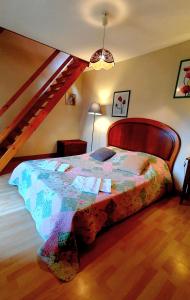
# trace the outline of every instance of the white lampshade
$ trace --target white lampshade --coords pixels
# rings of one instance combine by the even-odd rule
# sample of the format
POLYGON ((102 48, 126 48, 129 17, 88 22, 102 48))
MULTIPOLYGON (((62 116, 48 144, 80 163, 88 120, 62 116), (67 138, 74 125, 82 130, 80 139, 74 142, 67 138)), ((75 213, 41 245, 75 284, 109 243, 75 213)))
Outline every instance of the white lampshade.
POLYGON ((95 102, 93 102, 90 106, 88 112, 89 114, 102 115, 101 108, 100 104, 95 102))

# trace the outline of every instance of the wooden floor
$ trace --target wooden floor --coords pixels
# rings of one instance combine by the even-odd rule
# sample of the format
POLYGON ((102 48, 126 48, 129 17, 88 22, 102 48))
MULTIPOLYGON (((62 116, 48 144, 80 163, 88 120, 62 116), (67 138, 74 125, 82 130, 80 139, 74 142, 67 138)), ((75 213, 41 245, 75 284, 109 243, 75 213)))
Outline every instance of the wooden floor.
POLYGON ((163 200, 103 233, 97 238, 96 243, 81 254, 81 270, 73 281, 66 283, 60 283, 43 265, 38 262, 36 253, 42 242, 37 233, 34 224, 28 212, 24 209, 23 202, 14 187, 8 186, 7 181, 8 175, 0 177, 0 300, 9 299, 13 300, 22 299, 44 299, 85 300, 89 299, 94 300, 120 299, 125 300, 186 300, 190 299, 190 206, 178 205, 178 197, 163 200))

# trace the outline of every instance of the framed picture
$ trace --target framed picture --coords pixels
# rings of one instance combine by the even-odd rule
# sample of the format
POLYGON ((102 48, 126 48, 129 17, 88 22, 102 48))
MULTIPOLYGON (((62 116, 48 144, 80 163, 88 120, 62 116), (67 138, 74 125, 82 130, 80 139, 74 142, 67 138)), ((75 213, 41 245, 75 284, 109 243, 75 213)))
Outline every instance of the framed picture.
POLYGON ((190 98, 190 59, 185 59, 187 60, 182 60, 180 63, 177 80, 176 83, 174 94, 174 98, 190 98))
POLYGON ((125 90, 127 91, 118 91, 114 92, 112 108, 112 117, 127 117, 128 113, 128 109, 129 105, 131 91, 129 90, 125 90))
POLYGON ((65 97, 65 104, 68 105, 75 105, 76 103, 76 94, 71 93, 70 95, 65 97))

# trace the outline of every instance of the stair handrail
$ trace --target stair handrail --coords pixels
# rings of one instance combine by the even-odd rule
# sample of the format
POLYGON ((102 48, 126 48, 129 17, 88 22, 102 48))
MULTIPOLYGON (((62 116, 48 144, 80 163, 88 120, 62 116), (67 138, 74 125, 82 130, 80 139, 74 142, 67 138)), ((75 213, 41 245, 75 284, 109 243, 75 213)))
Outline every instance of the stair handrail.
POLYGON ((32 98, 21 111, 14 119, 11 123, 11 124, 6 127, 0 134, 0 143, 2 143, 7 136, 8 136, 11 131, 17 127, 18 123, 22 120, 26 113, 30 112, 29 111, 43 93, 44 92, 45 92, 52 82, 61 72, 64 68, 66 68, 69 63, 73 60, 73 56, 69 55, 68 57, 60 66, 55 72, 46 82, 40 89, 32 98))
POLYGON ((32 83, 42 72, 53 60, 60 52, 59 50, 55 50, 42 64, 29 78, 17 91, 0 109, 0 116, 2 116, 12 105, 12 104, 16 102, 16 101, 20 96, 32 83))

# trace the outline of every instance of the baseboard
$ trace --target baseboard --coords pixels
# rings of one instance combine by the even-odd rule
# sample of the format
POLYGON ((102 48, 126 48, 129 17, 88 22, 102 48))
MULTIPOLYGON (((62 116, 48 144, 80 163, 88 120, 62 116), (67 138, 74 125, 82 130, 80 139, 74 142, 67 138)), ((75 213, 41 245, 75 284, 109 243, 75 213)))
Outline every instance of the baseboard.
POLYGON ((48 158, 52 158, 57 157, 57 154, 55 153, 51 153, 47 154, 43 154, 35 155, 26 156, 14 157, 8 164, 4 169, 4 170, 0 172, 0 175, 4 175, 13 171, 14 168, 19 164, 24 161, 31 160, 43 159, 48 158))
POLYGON ((57 156, 57 154, 55 153, 49 153, 47 154, 40 154, 36 155, 24 156, 14 157, 11 161, 11 162, 14 161, 19 161, 34 160, 38 159, 53 158, 57 156))

